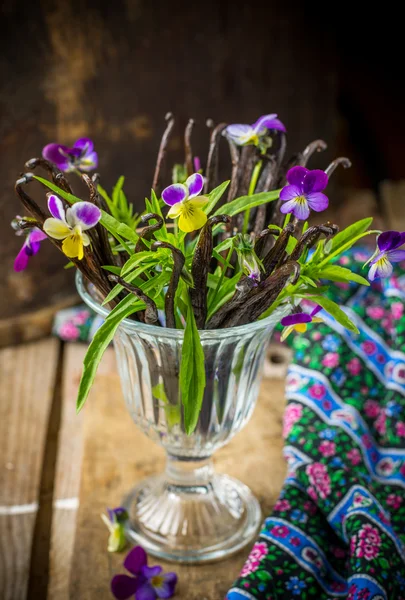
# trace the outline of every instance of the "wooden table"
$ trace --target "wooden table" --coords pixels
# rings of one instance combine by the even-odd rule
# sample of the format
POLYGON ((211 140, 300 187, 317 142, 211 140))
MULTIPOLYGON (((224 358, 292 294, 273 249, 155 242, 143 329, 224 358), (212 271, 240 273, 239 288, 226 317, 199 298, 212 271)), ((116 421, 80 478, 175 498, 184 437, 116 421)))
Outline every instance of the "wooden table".
MULTIPOLYGON (((99 600, 110 599, 109 583, 112 575, 120 571, 124 555, 106 553, 108 532, 99 515, 107 508, 119 505, 124 492, 141 479, 164 468, 164 452, 144 436, 132 422, 124 406, 112 348, 108 350, 101 365, 87 405, 78 417, 75 413, 75 401, 85 347, 77 344, 64 344, 51 338, 0 350, 0 597, 4 600, 40 599, 61 600, 99 600)), ((264 379, 258 404, 250 423, 230 444, 216 454, 216 468, 239 478, 250 486, 261 502, 264 513, 269 511, 277 498, 285 475, 285 466, 282 457, 281 423, 284 404, 283 379, 264 379)), ((176 598, 180 600, 221 600, 242 566, 247 553, 246 549, 228 560, 205 566, 174 566, 179 576, 176 598)), ((174 569, 172 565, 162 563, 166 569, 174 569)))

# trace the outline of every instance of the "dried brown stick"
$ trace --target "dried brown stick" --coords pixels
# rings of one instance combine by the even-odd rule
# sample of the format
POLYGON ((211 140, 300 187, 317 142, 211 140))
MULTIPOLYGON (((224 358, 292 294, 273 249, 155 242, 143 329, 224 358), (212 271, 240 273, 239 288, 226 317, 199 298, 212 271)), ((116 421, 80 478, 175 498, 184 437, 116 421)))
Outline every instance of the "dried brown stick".
POLYGON ((157 223, 144 227, 140 233, 138 241, 135 247, 135 252, 139 252, 148 249, 146 245, 143 242, 143 240, 151 240, 154 232, 162 228, 164 224, 163 218, 159 215, 155 213, 148 213, 140 218, 143 225, 153 219, 157 221, 157 223))
POLYGON ((346 169, 351 167, 352 165, 351 160, 346 157, 339 157, 337 158, 331 162, 325 170, 325 172, 328 176, 330 178, 333 173, 339 165, 343 165, 341 166, 346 169))
POLYGON ((185 149, 185 163, 188 176, 192 175, 194 171, 193 164, 193 156, 191 142, 191 136, 194 124, 194 119, 190 118, 187 125, 185 129, 184 139, 185 149))
POLYGON ((185 258, 182 252, 171 244, 166 242, 158 241, 153 243, 152 250, 155 250, 159 248, 167 248, 171 250, 174 263, 171 279, 165 296, 165 307, 166 327, 171 328, 176 328, 174 304, 175 296, 182 270, 185 262, 185 258))
POLYGON ((65 192, 72 193, 72 189, 70 185, 63 172, 58 169, 54 164, 43 158, 39 157, 37 158, 33 158, 29 160, 24 164, 27 169, 33 170, 38 167, 43 168, 52 178, 53 182, 65 192))
POLYGON ((146 304, 146 308, 144 314, 144 319, 145 323, 150 324, 155 324, 158 320, 158 313, 157 308, 155 302, 140 289, 127 282, 121 277, 113 274, 109 274, 108 279, 113 282, 122 285, 126 290, 134 295, 146 304))
POLYGON ((162 137, 158 153, 157 160, 152 185, 152 189, 156 190, 159 182, 160 174, 163 161, 165 156, 168 143, 170 135, 174 126, 175 121, 171 112, 166 114, 165 118, 167 122, 167 125, 162 137))
POLYGON ((291 254, 290 259, 293 260, 298 260, 301 255, 306 248, 311 248, 319 239, 322 234, 326 236, 326 240, 333 236, 339 231, 339 227, 329 222, 326 223, 321 225, 309 227, 306 232, 302 235, 298 241, 296 246, 291 254))
POLYGON ((212 230, 213 226, 222 223, 229 223, 231 219, 228 215, 217 215, 209 218, 200 233, 194 252, 191 269, 194 287, 190 289, 190 296, 197 327, 199 329, 203 329, 205 325, 207 314, 207 282, 210 264, 213 248, 213 239, 212 230))
POLYGON ((205 183, 204 189, 204 193, 207 193, 215 186, 217 177, 218 165, 218 155, 219 143, 221 138, 221 134, 227 125, 226 123, 219 123, 213 130, 211 134, 210 141, 209 151, 207 161, 205 183))
POLYGON ((289 239, 294 232, 295 228, 294 224, 288 223, 282 231, 279 236, 273 247, 263 259, 263 265, 266 278, 271 274, 278 264, 284 253, 288 243, 289 239))
POLYGON ((312 156, 315 152, 321 152, 327 150, 327 145, 325 141, 321 139, 317 139, 308 144, 304 150, 301 154, 301 159, 299 163, 300 165, 305 167, 312 156))

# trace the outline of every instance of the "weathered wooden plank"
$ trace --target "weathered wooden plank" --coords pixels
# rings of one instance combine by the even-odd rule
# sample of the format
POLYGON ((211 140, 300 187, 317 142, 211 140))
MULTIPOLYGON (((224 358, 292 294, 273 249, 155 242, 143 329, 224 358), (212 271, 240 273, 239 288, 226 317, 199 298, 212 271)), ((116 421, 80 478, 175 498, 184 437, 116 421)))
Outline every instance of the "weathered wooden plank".
MULTIPOLYGON (((141 433, 132 422, 125 408, 122 398, 111 349, 105 356, 104 372, 98 375, 92 394, 84 410, 84 448, 77 527, 71 572, 70 597, 83 600, 111 598, 109 584, 112 575, 118 571, 123 559, 123 555, 108 555, 106 549, 107 531, 99 516, 107 506, 117 506, 128 489, 144 477, 161 470, 164 464, 164 452, 141 433)), ((216 455, 216 465, 219 470, 239 478, 251 487, 261 502, 264 513, 270 510, 280 490, 285 474, 285 467, 282 455, 281 423, 284 404, 284 380, 265 380, 257 407, 251 421, 241 434, 216 455)), ((206 566, 176 566, 180 581, 177 596, 180 600, 217 600, 222 597, 243 564, 247 550, 228 560, 206 566)), ((173 565, 165 564, 166 569, 173 569, 173 565)))
MULTIPOLYGON (((66 344, 65 347, 61 390, 62 402, 57 458, 55 474, 54 493, 49 568, 48 597, 53 600, 64 600, 68 598, 68 585, 73 549, 78 503, 82 454, 82 429, 83 413, 76 415, 76 397, 82 369, 82 361, 88 346, 80 344, 66 344)), ((102 364, 100 368, 102 373, 102 364)))
POLYGON ((4 600, 22 600, 26 597, 30 563, 30 554, 37 511, 44 449, 50 411, 52 403, 59 350, 59 342, 53 338, 43 341, 0 351, 0 447, 1 469, 0 504, 0 597, 4 600))

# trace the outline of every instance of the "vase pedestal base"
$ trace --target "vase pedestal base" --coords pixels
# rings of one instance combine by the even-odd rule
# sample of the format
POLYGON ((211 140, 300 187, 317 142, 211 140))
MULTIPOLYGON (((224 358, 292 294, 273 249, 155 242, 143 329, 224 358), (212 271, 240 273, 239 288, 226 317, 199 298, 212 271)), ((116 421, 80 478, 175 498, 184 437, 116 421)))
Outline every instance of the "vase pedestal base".
POLYGON ((194 480, 188 481, 190 472, 180 482, 179 477, 171 477, 170 468, 164 474, 145 479, 125 497, 123 504, 130 516, 126 530, 127 537, 132 543, 140 545, 150 554, 166 560, 187 563, 197 563, 208 562, 227 558, 251 542, 256 535, 261 522, 261 513, 259 503, 247 486, 228 476, 213 473, 211 464, 199 465, 200 474, 193 469, 194 480))

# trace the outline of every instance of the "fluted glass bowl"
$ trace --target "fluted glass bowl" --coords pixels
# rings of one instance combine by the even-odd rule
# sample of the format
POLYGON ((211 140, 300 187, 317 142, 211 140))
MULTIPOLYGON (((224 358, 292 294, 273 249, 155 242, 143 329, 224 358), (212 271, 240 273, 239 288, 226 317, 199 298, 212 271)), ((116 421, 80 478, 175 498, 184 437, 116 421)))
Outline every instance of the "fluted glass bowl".
MULTIPOLYGON (((209 561, 231 555, 252 540, 256 533, 261 517, 259 504, 248 488, 237 480, 214 472, 211 460, 212 454, 231 439, 248 421, 256 404, 266 349, 275 326, 290 310, 284 306, 265 319, 235 328, 199 331, 205 358, 206 386, 201 411, 195 431, 190 436, 185 433, 179 381, 179 373, 184 331, 148 325, 127 319, 120 324, 114 338, 118 369, 126 405, 134 421, 146 435, 165 448, 167 455, 167 466, 165 472, 142 481, 123 499, 130 516, 127 535, 134 542, 140 544, 150 553, 167 559, 185 562, 209 561)), ((76 281, 79 294, 89 307, 102 316, 107 316, 109 311, 98 302, 97 295, 78 272, 76 281)))

